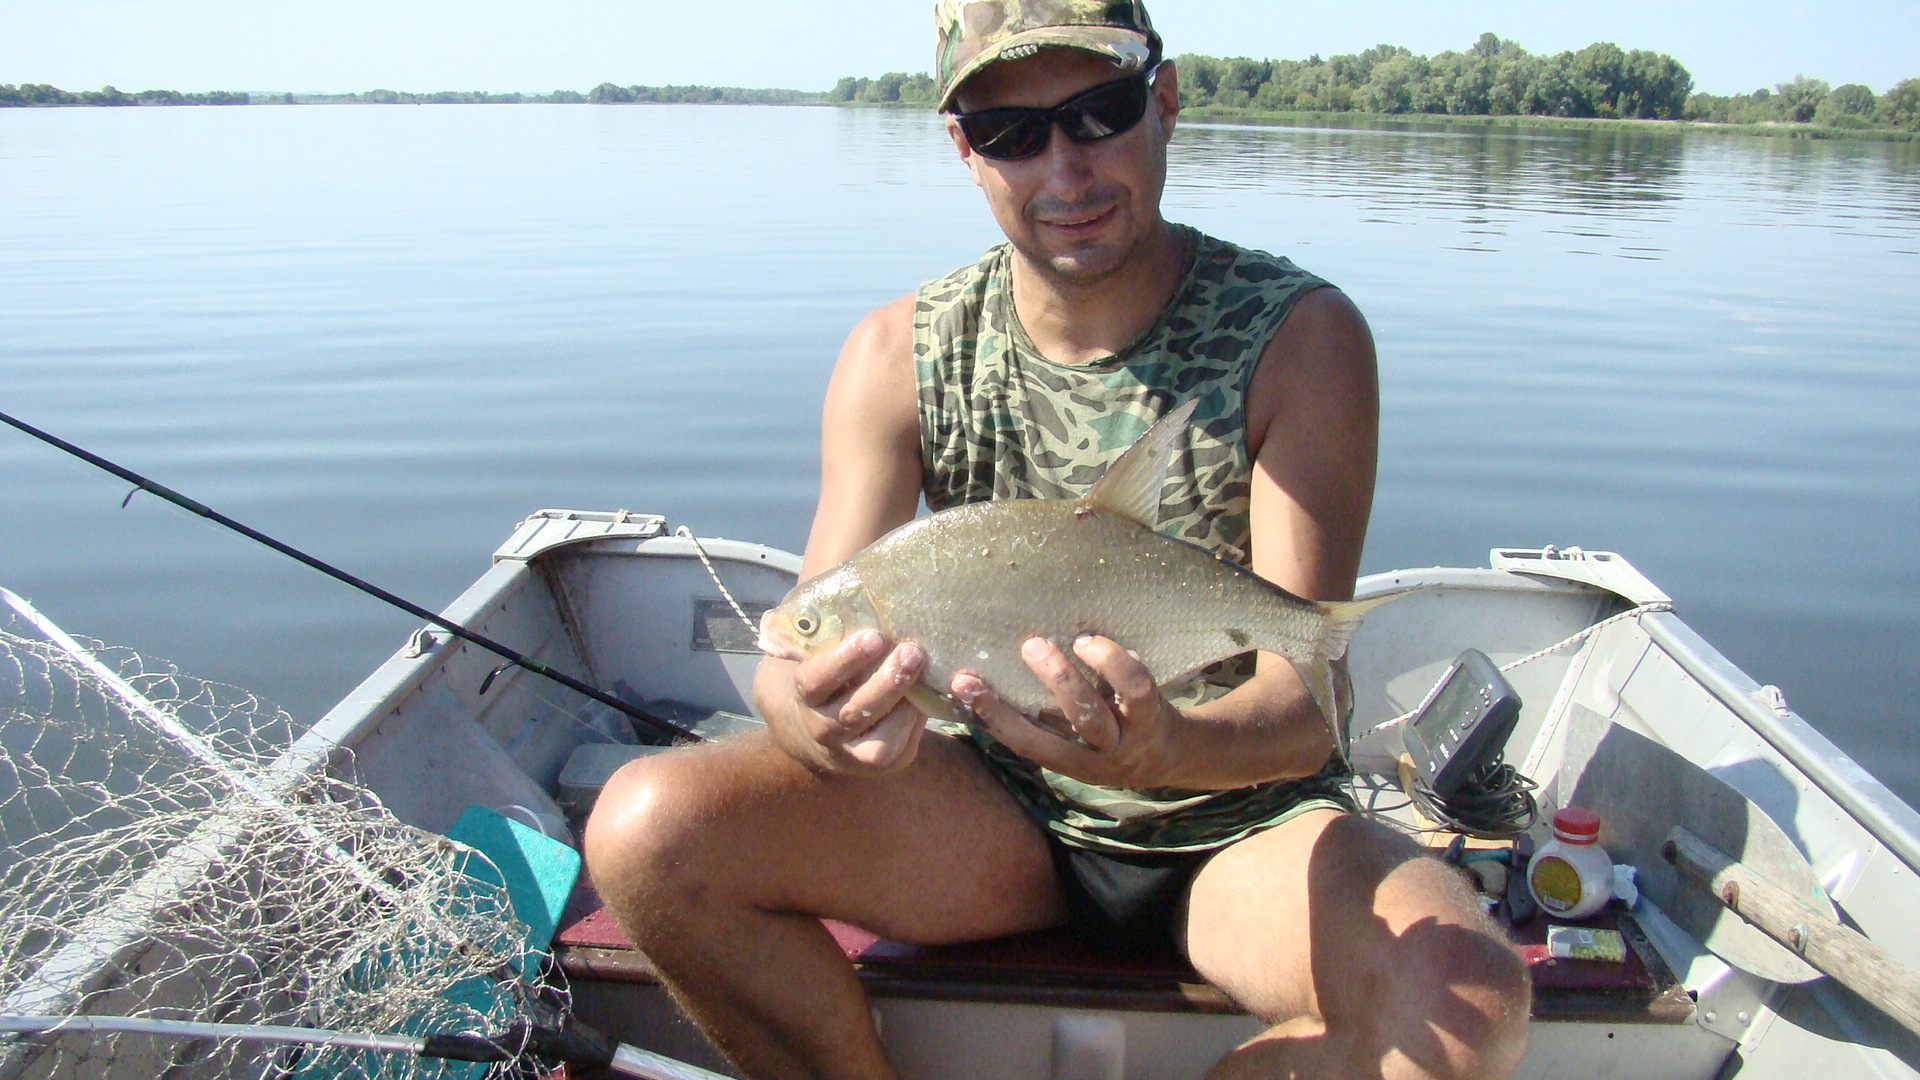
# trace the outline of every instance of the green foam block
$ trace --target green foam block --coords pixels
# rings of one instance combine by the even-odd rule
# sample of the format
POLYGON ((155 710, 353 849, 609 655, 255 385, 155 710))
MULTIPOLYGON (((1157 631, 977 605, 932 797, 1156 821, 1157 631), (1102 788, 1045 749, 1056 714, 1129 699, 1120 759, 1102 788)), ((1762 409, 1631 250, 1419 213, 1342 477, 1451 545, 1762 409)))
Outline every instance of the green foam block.
POLYGON ((581 856, 572 848, 480 805, 469 806, 447 834, 448 838, 481 852, 494 867, 475 859, 464 868, 468 875, 488 884, 504 885, 516 916, 528 927, 528 947, 543 950, 548 947, 582 868, 581 856))

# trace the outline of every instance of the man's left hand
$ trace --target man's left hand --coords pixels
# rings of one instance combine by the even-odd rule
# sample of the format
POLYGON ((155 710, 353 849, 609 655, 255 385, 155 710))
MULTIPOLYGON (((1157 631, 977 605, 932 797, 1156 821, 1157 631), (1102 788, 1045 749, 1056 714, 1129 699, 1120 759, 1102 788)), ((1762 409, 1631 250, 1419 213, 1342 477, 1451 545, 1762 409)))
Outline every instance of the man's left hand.
POLYGON ((954 696, 970 707, 990 734, 1013 752, 1051 770, 1095 785, 1135 788, 1168 786, 1175 781, 1174 732, 1187 721, 1164 697, 1143 662, 1107 637, 1085 636, 1073 642, 1073 652, 1105 685, 1094 686, 1058 647, 1044 638, 1031 638, 1022 646, 1022 657, 1055 698, 1070 727, 1085 745, 1076 744, 1025 716, 999 699, 979 677, 963 671, 955 676, 951 686, 954 696))

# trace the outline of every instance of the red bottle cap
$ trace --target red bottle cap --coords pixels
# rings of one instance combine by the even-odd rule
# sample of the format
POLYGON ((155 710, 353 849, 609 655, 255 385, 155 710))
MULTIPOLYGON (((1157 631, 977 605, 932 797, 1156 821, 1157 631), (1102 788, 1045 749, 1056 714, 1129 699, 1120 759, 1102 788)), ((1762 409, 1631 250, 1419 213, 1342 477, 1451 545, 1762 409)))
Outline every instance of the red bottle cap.
POLYGON ((1583 808, 1566 808, 1556 812, 1553 818, 1552 826, 1555 837, 1567 843, 1579 845, 1596 843, 1601 827, 1601 819, 1597 813, 1583 808))

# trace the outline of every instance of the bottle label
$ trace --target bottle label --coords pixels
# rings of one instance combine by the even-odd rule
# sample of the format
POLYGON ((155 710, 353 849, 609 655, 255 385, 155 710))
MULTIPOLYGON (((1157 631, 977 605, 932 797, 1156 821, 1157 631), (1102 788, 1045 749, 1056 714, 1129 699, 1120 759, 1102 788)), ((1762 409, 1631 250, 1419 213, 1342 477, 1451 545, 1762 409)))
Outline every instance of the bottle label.
POLYGON ((1572 864, 1555 855, 1534 861, 1531 873, 1532 888, 1539 903, 1553 913, 1565 913, 1580 904, 1584 890, 1579 872, 1572 864))

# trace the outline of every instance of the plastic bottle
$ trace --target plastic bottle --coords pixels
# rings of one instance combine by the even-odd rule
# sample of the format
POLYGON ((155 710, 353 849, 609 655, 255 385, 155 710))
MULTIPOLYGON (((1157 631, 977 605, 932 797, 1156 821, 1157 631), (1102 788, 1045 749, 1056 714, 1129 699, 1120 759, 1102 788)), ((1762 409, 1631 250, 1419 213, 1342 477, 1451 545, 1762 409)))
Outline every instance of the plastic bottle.
POLYGON ((1612 896, 1613 865, 1608 854, 1597 843, 1602 819, 1595 813, 1586 809, 1568 808, 1556 812, 1553 819, 1553 838, 1534 854, 1527 871, 1528 886, 1541 910, 1553 917, 1565 920, 1581 919, 1601 909, 1612 896))

